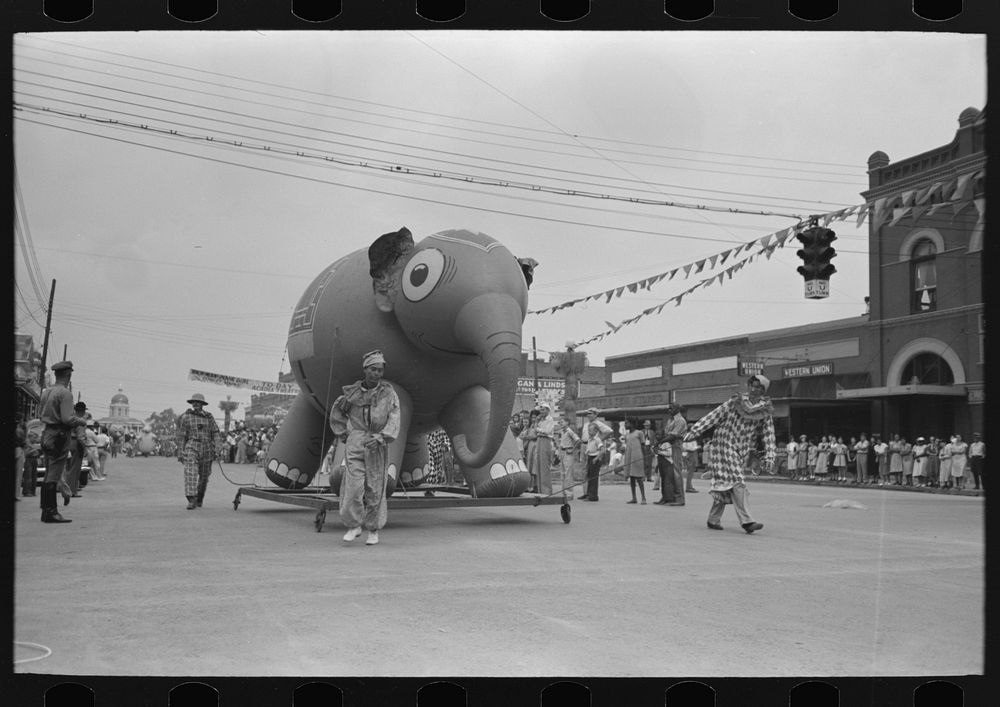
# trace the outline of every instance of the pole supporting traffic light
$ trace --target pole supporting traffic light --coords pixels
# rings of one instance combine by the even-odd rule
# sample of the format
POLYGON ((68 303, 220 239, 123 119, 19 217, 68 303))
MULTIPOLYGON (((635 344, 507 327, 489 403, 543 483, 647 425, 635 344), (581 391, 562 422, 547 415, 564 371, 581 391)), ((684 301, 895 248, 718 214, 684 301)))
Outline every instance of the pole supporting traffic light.
POLYGON ((813 222, 809 228, 797 234, 796 237, 804 246, 797 251, 797 256, 804 262, 796 269, 805 279, 805 298, 810 299, 821 299, 829 296, 829 280, 831 275, 836 272, 836 267, 830 262, 836 255, 836 251, 831 245, 832 241, 836 240, 836 233, 830 229, 818 226, 813 222))

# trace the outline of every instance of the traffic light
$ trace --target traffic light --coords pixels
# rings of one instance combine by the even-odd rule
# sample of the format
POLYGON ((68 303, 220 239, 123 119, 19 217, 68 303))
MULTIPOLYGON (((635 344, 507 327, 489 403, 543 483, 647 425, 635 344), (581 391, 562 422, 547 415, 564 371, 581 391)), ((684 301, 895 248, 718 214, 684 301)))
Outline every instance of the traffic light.
POLYGON ((836 256, 836 250, 830 245, 836 238, 835 232, 827 228, 815 226, 796 234, 796 238, 803 244, 803 248, 797 251, 798 256, 804 263, 796 269, 805 278, 805 297, 811 299, 826 298, 829 294, 829 278, 836 270, 835 266, 830 263, 831 259, 836 256))

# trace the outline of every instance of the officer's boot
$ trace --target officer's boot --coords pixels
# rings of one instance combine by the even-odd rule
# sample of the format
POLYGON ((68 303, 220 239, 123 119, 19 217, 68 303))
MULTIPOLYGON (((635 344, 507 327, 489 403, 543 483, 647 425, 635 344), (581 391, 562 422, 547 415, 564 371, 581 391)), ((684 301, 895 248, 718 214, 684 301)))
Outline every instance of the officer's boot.
POLYGON ((197 496, 187 496, 188 501, 187 510, 197 509, 197 496))
POLYGON ((57 483, 53 482, 47 482, 42 486, 41 499, 42 510, 41 517, 41 521, 47 523, 68 523, 73 520, 63 518, 58 511, 57 498, 57 483))

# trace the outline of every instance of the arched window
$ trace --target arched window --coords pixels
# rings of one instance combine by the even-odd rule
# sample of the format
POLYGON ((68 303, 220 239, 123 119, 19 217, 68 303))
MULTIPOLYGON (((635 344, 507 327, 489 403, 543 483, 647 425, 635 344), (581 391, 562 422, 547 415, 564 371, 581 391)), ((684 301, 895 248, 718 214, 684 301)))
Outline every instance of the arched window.
POLYGON ((914 245, 911 255, 911 278, 913 290, 913 295, 911 311, 916 313, 936 310, 936 257, 937 249, 934 243, 928 239, 921 239, 914 245))
POLYGON ((902 372, 901 381, 903 385, 917 384, 932 385, 950 385, 954 383, 954 375, 949 365, 939 355, 932 353, 920 353, 911 359, 906 365, 902 372))

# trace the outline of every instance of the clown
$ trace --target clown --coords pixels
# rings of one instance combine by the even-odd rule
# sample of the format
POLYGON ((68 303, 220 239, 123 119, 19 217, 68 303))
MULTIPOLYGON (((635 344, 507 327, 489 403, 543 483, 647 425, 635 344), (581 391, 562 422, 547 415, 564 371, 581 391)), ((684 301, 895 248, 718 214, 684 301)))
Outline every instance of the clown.
POLYGON ((747 534, 763 528, 763 524, 754 521, 747 507, 748 491, 743 473, 744 461, 751 452, 758 437, 763 437, 765 448, 765 470, 770 472, 776 456, 773 408, 770 398, 763 396, 771 382, 764 375, 756 374, 747 378, 748 392, 736 395, 710 412, 688 429, 683 441, 692 442, 709 429, 714 427, 711 458, 708 463, 711 476, 711 494, 713 501, 707 523, 710 529, 723 530, 720 520, 726 504, 733 504, 742 527, 747 534))

